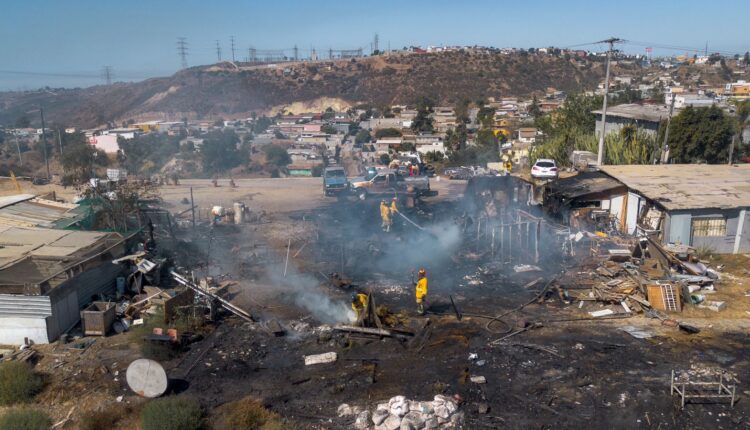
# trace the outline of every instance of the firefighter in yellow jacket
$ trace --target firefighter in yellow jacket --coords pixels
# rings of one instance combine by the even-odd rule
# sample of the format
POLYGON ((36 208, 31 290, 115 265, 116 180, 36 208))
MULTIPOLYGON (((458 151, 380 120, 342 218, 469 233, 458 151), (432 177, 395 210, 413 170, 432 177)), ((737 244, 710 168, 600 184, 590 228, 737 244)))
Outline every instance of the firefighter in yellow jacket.
POLYGON ((380 204, 380 213, 382 221, 381 226, 385 232, 389 232, 392 222, 391 215, 391 211, 386 202, 384 198, 380 204))
POLYGON ((352 308, 356 314, 357 320, 361 319, 367 307, 368 295, 361 293, 354 293, 351 297, 351 304, 352 308))
POLYGON ((426 276, 426 272, 423 268, 418 271, 418 280, 415 284, 415 293, 417 305, 417 310, 420 315, 424 315, 424 304, 428 290, 428 280, 426 276))

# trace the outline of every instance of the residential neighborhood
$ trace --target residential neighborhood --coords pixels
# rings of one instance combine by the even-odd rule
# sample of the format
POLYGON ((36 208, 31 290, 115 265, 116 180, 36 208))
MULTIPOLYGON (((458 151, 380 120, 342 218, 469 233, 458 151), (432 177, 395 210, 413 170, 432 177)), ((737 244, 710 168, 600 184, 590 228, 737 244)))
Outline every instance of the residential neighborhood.
POLYGON ((226 1, 209 9, 167 0, 143 5, 28 3, 9 6, 0 78, 0 430, 99 429, 125 430, 324 429, 390 430, 514 428, 567 429, 737 429, 750 427, 750 138, 750 46, 744 33, 750 6, 740 2, 714 5, 714 20, 703 20, 705 5, 689 0, 679 6, 656 3, 644 8, 607 5, 594 9, 579 2, 534 4, 475 1, 468 4, 285 4, 226 1), (657 26, 647 16, 669 17, 657 26))

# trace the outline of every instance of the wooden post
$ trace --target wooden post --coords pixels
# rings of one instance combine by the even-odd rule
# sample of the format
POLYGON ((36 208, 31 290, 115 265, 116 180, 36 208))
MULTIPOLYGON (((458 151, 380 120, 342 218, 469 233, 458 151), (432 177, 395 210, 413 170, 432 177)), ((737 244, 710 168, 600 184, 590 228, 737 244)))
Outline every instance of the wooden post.
POLYGON ((539 243, 541 224, 541 220, 539 220, 538 222, 537 220, 537 225, 535 233, 535 263, 539 263, 539 243))
POLYGON ((494 255, 495 233, 495 229, 493 226, 491 236, 491 256, 494 260, 494 255))
POLYGON ((286 277, 288 264, 290 251, 291 242, 291 238, 289 238, 288 243, 287 251, 286 255, 286 259, 284 269, 283 277, 286 277))
POLYGON ((193 229, 195 228, 196 224, 195 209, 193 193, 193 189, 194 188, 190 187, 191 206, 192 218, 192 225, 193 229))

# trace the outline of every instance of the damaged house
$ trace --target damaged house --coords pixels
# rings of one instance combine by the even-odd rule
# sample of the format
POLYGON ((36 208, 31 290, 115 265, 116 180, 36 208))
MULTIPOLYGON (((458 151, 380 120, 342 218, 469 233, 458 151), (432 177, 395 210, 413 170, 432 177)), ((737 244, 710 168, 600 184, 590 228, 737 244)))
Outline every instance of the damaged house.
POLYGON ((59 229, 70 225, 78 219, 73 206, 23 195, 6 198, 0 201, 0 344, 23 344, 26 340, 40 344, 52 342, 78 322, 81 309, 104 294, 115 292, 116 278, 122 274, 122 265, 113 264, 112 260, 126 254, 126 239, 118 233, 77 231, 59 229))
POLYGON ((544 205, 548 213, 555 214, 569 225, 585 229, 584 224, 591 224, 599 231, 632 234, 648 234, 656 237, 664 244, 673 243, 708 249, 718 253, 738 253, 750 251, 750 222, 747 218, 750 205, 750 165, 694 165, 638 165, 602 166, 600 172, 587 172, 551 183, 545 188, 544 205))
POLYGON ((750 251, 750 222, 747 218, 750 205, 750 165, 629 165, 600 167, 603 172, 627 186, 628 191, 618 212, 628 226, 628 233, 634 233, 631 225, 641 231, 657 235, 662 243, 677 243, 711 250, 718 253, 738 253, 750 251))

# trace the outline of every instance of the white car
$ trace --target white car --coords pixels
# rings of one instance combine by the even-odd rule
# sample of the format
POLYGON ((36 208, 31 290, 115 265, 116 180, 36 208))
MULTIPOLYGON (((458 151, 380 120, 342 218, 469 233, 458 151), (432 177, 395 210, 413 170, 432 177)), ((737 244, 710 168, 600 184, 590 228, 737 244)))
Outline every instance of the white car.
POLYGON ((537 178, 543 178, 547 179, 552 178, 557 178, 559 173, 557 168, 556 163, 553 159, 538 159, 532 167, 531 172, 532 177, 537 178))

